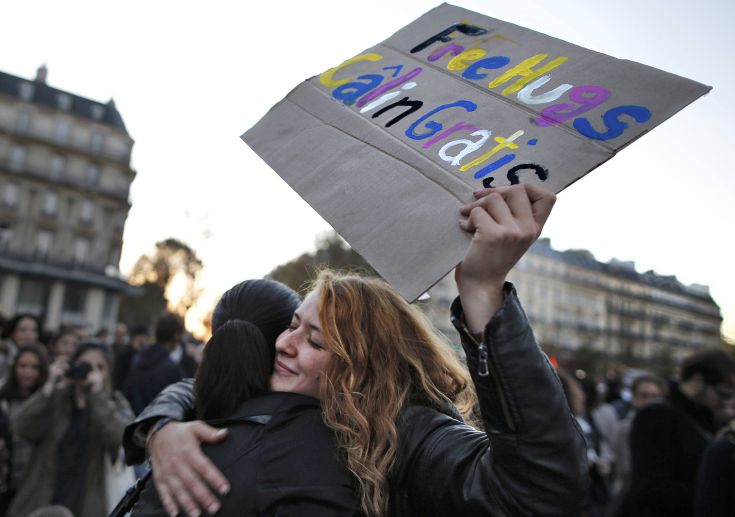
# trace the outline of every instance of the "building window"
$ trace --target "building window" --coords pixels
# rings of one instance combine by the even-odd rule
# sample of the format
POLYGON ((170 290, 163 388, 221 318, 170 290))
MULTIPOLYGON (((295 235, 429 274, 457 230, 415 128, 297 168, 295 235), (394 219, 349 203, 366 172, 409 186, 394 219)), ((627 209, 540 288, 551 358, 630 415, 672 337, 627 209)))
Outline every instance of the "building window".
POLYGON ((109 265, 111 265, 117 268, 120 260, 120 248, 118 247, 113 247, 110 253, 109 258, 109 265))
POLYGON ((16 131, 20 133, 25 133, 29 132, 30 128, 31 115, 27 110, 23 110, 18 113, 18 116, 16 122, 16 131))
POLYGON ((5 224, 0 224, 0 250, 5 250, 9 248, 10 242, 12 238, 12 230, 9 225, 5 224))
POLYGON ((122 157, 127 157, 130 155, 131 149, 130 145, 126 142, 119 141, 119 155, 122 157))
POLYGON ((73 257, 74 261, 78 263, 85 263, 89 250, 89 246, 90 244, 88 239, 79 237, 74 240, 73 257))
POLYGON ((94 119, 99 121, 100 119, 101 121, 104 116, 105 112, 105 108, 103 106, 96 104, 95 104, 91 106, 91 114, 94 119))
POLYGON ((94 131, 91 136, 90 147, 92 151, 98 153, 102 152, 104 145, 104 136, 101 132, 94 131))
POLYGON ((87 294, 87 289, 81 285, 75 284, 65 284, 64 295, 61 323, 65 325, 81 325, 84 321, 84 313, 86 308, 87 294))
POLYGON ((33 84, 28 82, 20 82, 19 85, 19 95, 22 100, 29 101, 32 99, 34 92, 35 88, 33 84))
POLYGON ((62 177, 65 167, 65 163, 66 161, 64 156, 56 154, 51 156, 50 171, 52 179, 59 179, 62 177))
POLYGON ((27 155, 27 150, 24 146, 18 145, 14 145, 11 151, 10 160, 10 168, 15 171, 19 171, 24 168, 27 155))
POLYGON ((63 93, 59 93, 56 97, 57 104, 59 108, 64 111, 69 111, 71 107, 72 103, 72 98, 68 95, 63 93))
POLYGON ((114 324, 115 322, 113 313, 113 309, 115 298, 116 297, 115 293, 109 291, 105 291, 104 298, 102 314, 102 320, 104 324, 114 324))
POLYGON ((55 138, 58 142, 63 143, 67 143, 69 136, 71 128, 71 123, 67 120, 61 119, 57 120, 55 128, 55 138))
POLYGON ((17 185, 13 183, 7 183, 4 188, 3 193, 3 204, 8 207, 14 207, 17 205, 19 196, 19 189, 17 185))
POLYGON ((56 214, 58 207, 58 195, 54 192, 46 192, 43 198, 42 207, 42 214, 51 216, 56 214))
POLYGON ((113 228, 117 230, 122 231, 123 230, 126 217, 126 213, 114 213, 111 211, 108 219, 111 223, 113 228))
POLYGON ((94 205, 91 201, 87 200, 83 200, 80 209, 80 221, 84 223, 89 223, 92 221, 94 212, 94 205))
POLYGON ((86 176, 87 184, 91 186, 95 186, 98 184, 101 172, 99 167, 95 164, 89 164, 87 168, 86 176))
POLYGON ((25 278, 21 279, 16 312, 21 313, 41 314, 45 312, 48 300, 48 285, 40 281, 25 278))
POLYGON ((51 232, 44 230, 40 230, 37 234, 36 251, 36 255, 40 257, 46 257, 50 253, 53 243, 53 235, 51 232))

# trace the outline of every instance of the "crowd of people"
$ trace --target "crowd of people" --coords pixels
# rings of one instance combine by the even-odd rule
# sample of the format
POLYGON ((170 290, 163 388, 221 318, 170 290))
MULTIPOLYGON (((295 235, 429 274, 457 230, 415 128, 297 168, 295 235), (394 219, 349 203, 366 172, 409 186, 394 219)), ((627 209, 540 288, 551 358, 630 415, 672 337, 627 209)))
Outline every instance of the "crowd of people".
MULTIPOLYGON (((184 327, 181 319, 172 312, 159 316, 153 334, 144 326, 135 327, 130 333, 125 324, 118 324, 110 337, 103 332, 92 336, 77 328, 64 328, 52 335, 43 335, 39 320, 33 314, 18 314, 1 322, 2 338, 0 345, 0 515, 24 517, 38 510, 53 515, 97 516, 105 515, 121 495, 119 490, 112 493, 108 484, 111 470, 122 471, 121 443, 124 429, 156 394, 169 384, 194 375, 197 368, 196 356, 182 343, 184 327)), ((134 481, 132 471, 127 479, 134 481)))
POLYGON ((676 380, 665 380, 645 371, 625 372, 622 392, 590 374, 556 367, 539 348, 507 273, 538 236, 554 202, 554 195, 527 184, 477 192, 475 201, 461 209, 461 228, 474 237, 455 274, 459 295, 451 307, 451 319, 460 334, 463 358, 447 345, 423 314, 381 280, 322 271, 304 299, 283 284, 264 279, 242 281, 224 294, 213 311, 211 340, 194 355, 185 345, 182 319, 171 312, 160 315, 152 331, 118 325, 113 335, 86 336, 71 328, 44 339, 35 316, 22 313, 3 322, 0 349, 0 517, 93 517, 107 514, 121 494, 109 484, 119 476, 123 458, 145 480, 131 515, 293 515, 308 516, 531 515, 585 517, 725 516, 733 514, 735 361, 725 350, 703 350, 686 357, 676 380))
POLYGON ((665 379, 646 371, 635 369, 618 371, 615 377, 597 379, 584 372, 559 372, 572 410, 585 436, 591 481, 582 515, 590 517, 723 517, 735 514, 735 457, 732 453, 735 442, 735 361, 732 355, 721 349, 708 349, 692 353, 683 360, 676 379, 665 379))

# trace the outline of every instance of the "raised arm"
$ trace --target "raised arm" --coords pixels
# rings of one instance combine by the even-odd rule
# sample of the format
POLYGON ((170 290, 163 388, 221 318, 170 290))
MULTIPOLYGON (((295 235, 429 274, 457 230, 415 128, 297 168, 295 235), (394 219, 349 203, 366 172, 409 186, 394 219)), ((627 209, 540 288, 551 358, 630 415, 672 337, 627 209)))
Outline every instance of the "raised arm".
POLYGON ((474 234, 470 248, 456 274, 460 295, 452 306, 452 318, 460 333, 479 401, 485 432, 480 432, 428 408, 414 407, 402 417, 402 426, 411 440, 406 440, 398 464, 398 473, 409 485, 410 508, 415 514, 451 512, 466 515, 573 515, 579 512, 587 482, 586 454, 583 438, 574 421, 555 372, 538 346, 512 286, 504 282, 508 272, 538 236, 554 202, 554 195, 527 185, 492 191, 461 211, 469 219, 461 224, 464 229, 474 234))
POLYGON ((483 190, 476 193, 477 200, 461 209, 461 214, 468 219, 460 222, 461 228, 474 236, 462 262, 455 269, 455 278, 461 299, 465 308, 465 321, 470 332, 478 335, 483 331, 486 324, 501 306, 504 298, 503 289, 507 274, 539 236, 555 202, 556 196, 552 193, 531 185, 518 185, 510 187, 483 190))

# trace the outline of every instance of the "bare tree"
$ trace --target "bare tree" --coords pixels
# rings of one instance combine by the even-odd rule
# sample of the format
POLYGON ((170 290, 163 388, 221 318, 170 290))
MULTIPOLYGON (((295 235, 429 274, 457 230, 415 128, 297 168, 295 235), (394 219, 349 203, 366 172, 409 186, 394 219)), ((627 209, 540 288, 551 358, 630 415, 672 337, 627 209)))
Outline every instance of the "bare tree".
POLYGON ((151 254, 142 256, 138 259, 133 267, 129 278, 131 283, 143 286, 150 284, 157 286, 163 293, 169 308, 178 313, 183 317, 201 294, 202 290, 199 284, 199 275, 203 268, 203 262, 198 257, 195 251, 182 241, 173 238, 169 238, 156 243, 155 251, 151 254))
POLYGON ((343 270, 354 270, 378 276, 374 269, 335 232, 331 232, 317 239, 316 249, 315 253, 305 253, 293 260, 278 266, 267 275, 268 278, 279 281, 298 291, 304 289, 315 276, 320 267, 327 266, 334 269, 343 270))

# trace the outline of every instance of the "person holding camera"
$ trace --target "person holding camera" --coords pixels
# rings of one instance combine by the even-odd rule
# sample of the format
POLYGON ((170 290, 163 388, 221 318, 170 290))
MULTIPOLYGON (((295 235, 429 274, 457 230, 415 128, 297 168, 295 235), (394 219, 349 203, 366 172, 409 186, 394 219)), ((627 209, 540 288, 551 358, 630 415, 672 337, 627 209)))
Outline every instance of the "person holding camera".
POLYGON ((94 517, 106 514, 105 471, 105 453, 112 459, 116 458, 121 443, 124 427, 134 418, 129 406, 122 395, 111 390, 110 364, 105 346, 95 343, 85 343, 78 348, 69 363, 61 356, 50 365, 48 381, 20 407, 15 420, 15 431, 22 437, 34 443, 36 450, 23 483, 19 488, 8 512, 8 516, 24 516, 41 507, 53 504, 65 506, 78 517, 94 517))

